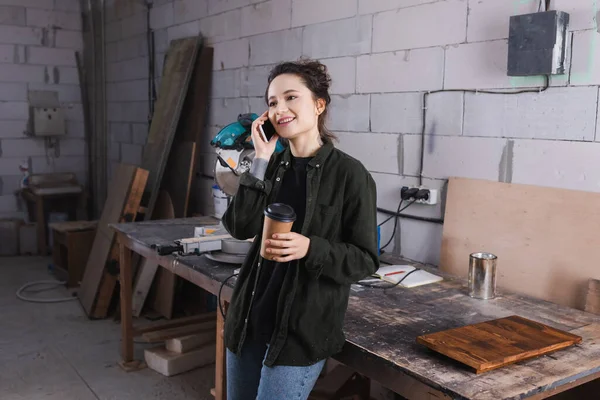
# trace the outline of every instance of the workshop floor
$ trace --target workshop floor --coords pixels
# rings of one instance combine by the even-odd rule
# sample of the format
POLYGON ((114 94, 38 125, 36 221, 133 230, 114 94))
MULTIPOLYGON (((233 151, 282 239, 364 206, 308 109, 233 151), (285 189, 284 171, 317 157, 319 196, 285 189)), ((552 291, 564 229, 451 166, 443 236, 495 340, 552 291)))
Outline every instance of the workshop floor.
MULTIPOLYGON (((92 321, 86 317, 77 300, 60 303, 35 303, 23 301, 16 297, 16 293, 21 286, 32 281, 56 279, 46 271, 50 258, 34 257, 0 257, 0 399, 5 400, 89 400, 98 399, 107 400, 160 399, 179 400, 190 399, 199 400, 212 398, 209 392, 214 383, 214 367, 210 366, 184 374, 168 378, 148 369, 130 373, 123 372, 117 364, 119 357, 120 326, 111 319, 92 321)), ((70 294, 63 286, 50 291, 26 295, 40 297, 63 297, 70 294)), ((143 346, 136 344, 136 359, 143 359, 143 346)))

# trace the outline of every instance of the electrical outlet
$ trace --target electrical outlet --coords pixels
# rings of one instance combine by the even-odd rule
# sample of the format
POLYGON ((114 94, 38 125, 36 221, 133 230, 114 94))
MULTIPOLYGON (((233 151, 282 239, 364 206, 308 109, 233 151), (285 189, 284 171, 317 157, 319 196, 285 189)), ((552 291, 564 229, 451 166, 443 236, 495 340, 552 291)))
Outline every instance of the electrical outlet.
POLYGON ((422 186, 408 187, 410 186, 405 186, 401 188, 401 198, 410 203, 414 202, 415 204, 434 205, 438 203, 438 189, 432 189, 422 186))

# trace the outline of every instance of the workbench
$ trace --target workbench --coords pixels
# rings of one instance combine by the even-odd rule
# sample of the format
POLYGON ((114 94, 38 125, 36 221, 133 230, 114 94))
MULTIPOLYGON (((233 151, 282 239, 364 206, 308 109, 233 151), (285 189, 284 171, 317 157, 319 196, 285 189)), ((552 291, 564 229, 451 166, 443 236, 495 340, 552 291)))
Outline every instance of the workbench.
MULTIPOLYGON (((398 287, 386 290, 369 288, 353 285, 344 327, 347 342, 342 350, 334 359, 409 399, 431 398, 481 400, 520 399, 543 399, 593 380, 600 378, 600 316, 548 302, 501 291, 494 300, 478 300, 467 296, 466 281, 445 275, 435 268, 413 263, 411 264, 445 277, 442 282, 409 289, 398 287), (461 364, 432 351, 417 343, 416 336, 517 314, 518 315, 582 336, 582 343, 557 352, 477 375, 461 364)), ((110 225, 115 229, 120 247, 120 258, 122 346, 122 366, 133 363, 133 337, 140 332, 134 329, 131 310, 132 298, 132 252, 154 260, 162 267, 216 295, 223 281, 230 276, 238 265, 219 264, 201 256, 160 256, 150 247, 155 244, 171 244, 173 240, 193 236, 194 227, 215 222, 203 217, 110 225)), ((217 311, 216 399, 225 399, 225 373, 224 348, 221 333, 223 319, 217 311)), ((235 279, 230 279, 223 288, 220 299, 226 303, 230 300, 235 279)), ((383 262, 399 264, 407 261, 391 256, 382 257, 383 262)))

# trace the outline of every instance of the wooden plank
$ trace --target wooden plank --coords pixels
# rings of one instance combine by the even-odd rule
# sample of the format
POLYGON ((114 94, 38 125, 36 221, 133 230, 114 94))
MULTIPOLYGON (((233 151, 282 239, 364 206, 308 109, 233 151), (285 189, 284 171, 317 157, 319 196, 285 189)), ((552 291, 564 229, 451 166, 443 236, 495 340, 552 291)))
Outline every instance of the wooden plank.
POLYGON ((590 312, 596 314, 600 314, 600 280, 590 279, 589 284, 586 301, 585 311, 590 312))
POLYGON ((181 337, 174 338, 166 340, 165 345, 166 349, 173 352, 178 353, 184 353, 189 352, 209 343, 215 342, 215 329, 211 328, 203 332, 198 333, 181 337))
POLYGON ((216 321, 207 321, 195 324, 186 325, 178 327, 166 329, 159 331, 149 332, 142 335, 143 340, 149 343, 153 343, 163 341, 170 339, 189 335, 198 333, 202 333, 208 330, 214 330, 216 325, 216 321))
POLYGON ((179 327, 192 324, 196 324, 214 320, 216 320, 216 312, 199 315, 179 318, 168 321, 162 321, 154 323, 141 327, 136 328, 136 332, 139 334, 179 327))
POLYGON ((120 244, 120 279, 121 283, 120 290, 121 320, 122 339, 121 346, 122 346, 121 351, 122 359, 125 363, 133 361, 133 344, 132 340, 133 336, 133 330, 131 310, 132 286, 132 277, 131 250, 120 244))
POLYGON ((145 350, 145 360, 148 367, 166 376, 172 376, 214 363, 215 359, 215 345, 211 344, 190 352, 181 354, 171 352, 163 347, 154 348, 145 350))
MULTIPOLYGON (((215 400, 227 400, 226 369, 226 348, 224 340, 224 324, 225 320, 223 316, 220 312, 217 312, 216 340, 215 371, 215 400)), ((222 303, 224 313, 226 314, 228 309, 229 303, 222 303)))
POLYGON ((48 224, 49 228, 59 232, 70 232, 87 230, 96 229, 98 221, 68 221, 66 222, 56 222, 48 224))
POLYGON ((133 304, 133 309, 132 311, 134 316, 139 317, 143 309, 144 304, 153 282, 156 273, 159 267, 157 262, 144 258, 140 267, 140 271, 137 275, 134 287, 133 304), (144 270, 144 274, 140 272, 144 270))
POLYGON ((173 210, 173 216, 169 218, 181 218, 189 216, 188 213, 189 200, 195 169, 197 157, 196 156, 196 143, 190 142, 176 142, 173 146, 169 160, 165 172, 161 189, 166 191, 169 194, 173 210))
POLYGON ((201 36, 196 37, 177 39, 172 41, 166 55, 165 63, 154 114, 151 124, 147 141, 142 158, 141 166, 149 171, 148 184, 146 192, 146 201, 144 205, 149 209, 145 216, 145 220, 151 219, 153 210, 158 196, 161 182, 177 127, 192 74, 196 61, 199 47, 201 43, 201 36))
MULTIPOLYGON (((140 279, 148 279, 151 271, 155 270, 156 274, 153 280, 153 290, 150 291, 148 301, 152 308, 161 315, 168 319, 172 318, 176 278, 173 273, 162 268, 154 269, 151 264, 148 273, 139 274, 140 279)), ((161 187, 161 188, 153 214, 153 219, 171 219, 176 217, 171 195, 168 191, 161 187)), ((139 299, 136 299, 136 303, 140 303, 143 306, 142 298, 145 298, 148 292, 142 292, 143 287, 136 287, 139 299)), ((179 180, 185 178, 179 176, 179 180)), ((173 179, 178 179, 175 175, 173 179)))
MULTIPOLYGON (((90 315, 96 318, 105 318, 114 295, 119 271, 119 248, 113 236, 113 242, 109 259, 106 263, 103 273, 101 284, 99 288, 96 303, 90 315)), ((136 217, 146 184, 148 176, 148 171, 137 168, 134 175, 130 188, 126 198, 126 202, 121 212, 121 216, 118 222, 130 222, 135 221, 136 217)), ((110 229, 107 225, 105 229, 110 229)), ((132 265, 137 265, 133 262, 132 265)))
POLYGON ((573 345, 581 342, 582 337, 561 331, 531 320, 517 316, 502 318, 416 337, 417 342, 473 368, 477 374, 489 371, 522 361, 550 353, 573 345))
POLYGON ((473 252, 488 251, 498 256, 497 286, 501 288, 583 310, 585 302, 585 289, 590 278, 600 279, 600 270, 592 260, 600 259, 600 248, 597 244, 600 209, 594 205, 600 204, 600 193, 596 193, 462 178, 450 178, 443 231, 440 268, 453 275, 465 278, 468 274, 469 254, 473 252))
POLYGON ((85 271, 78 294, 81 304, 88 315, 92 314, 94 307, 97 295, 105 269, 105 266, 111 251, 115 234, 113 230, 108 228, 108 224, 120 221, 130 192, 135 179, 138 179, 138 184, 145 183, 142 178, 145 172, 147 178, 147 172, 138 169, 134 166, 119 164, 109 187, 109 193, 101 216, 97 226, 97 230, 91 252, 87 262, 85 271))

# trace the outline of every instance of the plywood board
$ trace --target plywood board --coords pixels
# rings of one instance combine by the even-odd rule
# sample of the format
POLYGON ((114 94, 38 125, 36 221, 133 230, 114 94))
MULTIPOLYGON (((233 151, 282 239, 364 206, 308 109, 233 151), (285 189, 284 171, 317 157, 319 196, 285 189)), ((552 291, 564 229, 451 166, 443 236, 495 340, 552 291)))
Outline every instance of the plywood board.
POLYGON ((568 347, 581 342, 582 338, 577 336, 519 316, 510 316, 508 317, 438 332, 417 337, 417 342, 460 362, 474 369, 476 373, 482 373, 524 360, 536 357, 568 347))
POLYGON ((596 265, 600 255, 598 240, 598 228, 600 224, 600 193, 594 193, 528 185, 512 184, 462 178, 451 178, 449 182, 443 231, 440 268, 444 271, 456 276, 468 277, 469 253, 484 251, 498 255, 497 274, 497 286, 541 299, 584 310, 585 299, 589 278, 600 279, 600 268, 596 265))

